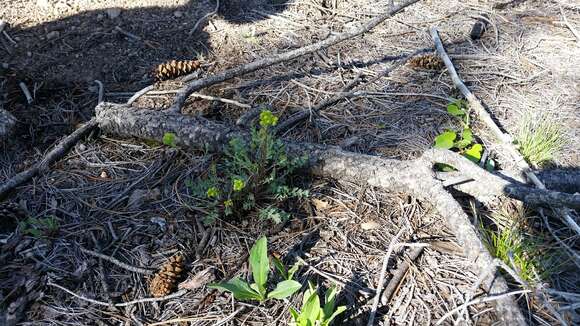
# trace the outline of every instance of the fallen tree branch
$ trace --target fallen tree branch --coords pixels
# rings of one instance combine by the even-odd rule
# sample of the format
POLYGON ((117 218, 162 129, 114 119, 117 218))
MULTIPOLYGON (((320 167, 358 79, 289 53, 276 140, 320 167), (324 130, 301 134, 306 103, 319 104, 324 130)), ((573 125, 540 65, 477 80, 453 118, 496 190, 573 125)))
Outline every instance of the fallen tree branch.
MULTIPOLYGON (((474 109, 481 120, 494 134, 499 140, 507 154, 511 156, 520 172, 539 189, 546 190, 545 186, 534 173, 531 168, 513 144, 511 136, 503 132, 493 120, 490 115, 485 109, 479 100, 465 85, 458 75, 452 62, 445 50, 436 28, 432 27, 430 31, 431 36, 435 44, 437 52, 445 64, 454 84, 469 102, 469 106, 474 109)), ((561 216, 562 221, 580 236, 580 227, 565 209, 555 208, 556 213, 561 216)), ((555 207, 559 204, 555 202, 555 207)))
MULTIPOLYGON (((230 79, 239 76, 280 63, 294 59, 307 54, 310 54, 363 34, 369 31, 405 8, 419 1, 417 0, 409 0, 391 9, 387 12, 372 19, 360 27, 352 31, 334 35, 316 43, 311 44, 307 46, 259 60, 223 71, 215 75, 193 81, 180 90, 176 97, 174 102, 170 108, 170 112, 179 113, 190 94, 198 90, 230 79)), ((183 78, 183 82, 189 82, 193 77, 187 76, 183 78)))
POLYGON ((61 158, 67 153, 70 148, 91 131, 97 127, 97 123, 96 119, 91 119, 90 121, 66 137, 44 156, 42 160, 31 168, 19 173, 5 182, 0 187, 0 199, 4 198, 7 194, 15 188, 25 183, 38 174, 47 170, 52 163, 61 158))
MULTIPOLYGON (((426 155, 416 160, 403 161, 347 152, 335 147, 330 147, 312 144, 286 142, 287 150, 293 155, 307 153, 309 157, 310 172, 321 177, 328 177, 381 188, 393 192, 405 192, 433 203, 437 211, 446 218, 447 222, 458 242, 463 247, 466 257, 475 264, 479 271, 493 263, 493 259, 479 238, 476 230, 461 207, 434 177, 434 173, 432 169, 433 159, 438 159, 437 150, 428 151, 426 155)), ((205 148, 221 151, 232 137, 246 138, 249 134, 197 117, 188 117, 160 111, 137 110, 121 105, 104 103, 96 107, 97 120, 101 129, 105 132, 122 136, 150 139, 161 139, 165 133, 170 132, 175 134, 176 145, 195 148, 205 148)), ((498 298, 497 310, 508 325, 521 325, 526 324, 517 305, 510 297, 498 298)), ((492 295, 507 292, 507 286, 503 278, 494 278, 490 276, 483 283, 492 295)))
POLYGON ((408 254, 409 258, 409 262, 405 261, 402 262, 392 274, 392 276, 384 290, 381 297, 381 301, 384 305, 388 304, 391 298, 395 292, 402 280, 410 266, 410 262, 412 262, 420 256, 424 249, 424 247, 418 247, 412 248, 408 254))

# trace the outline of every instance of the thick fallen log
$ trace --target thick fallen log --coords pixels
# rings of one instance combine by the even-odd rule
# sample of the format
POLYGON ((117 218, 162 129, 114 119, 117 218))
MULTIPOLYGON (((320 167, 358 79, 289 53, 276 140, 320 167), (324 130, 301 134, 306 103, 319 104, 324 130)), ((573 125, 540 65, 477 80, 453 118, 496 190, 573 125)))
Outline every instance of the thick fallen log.
MULTIPOLYGON (((436 180, 432 167, 434 160, 444 159, 448 154, 439 150, 430 151, 418 159, 406 161, 394 160, 343 151, 339 148, 310 144, 302 144, 287 142, 286 146, 291 153, 307 153, 310 160, 310 171, 315 175, 348 181, 378 187, 391 192, 405 192, 432 203, 440 214, 445 217, 449 226, 464 250, 465 255, 473 262, 478 272, 488 270, 493 263, 493 259, 479 238, 476 230, 461 207, 443 187, 440 181, 436 180)), ((134 137, 145 139, 159 140, 168 132, 176 134, 176 145, 193 148, 208 148, 220 152, 232 137, 248 137, 247 133, 197 117, 190 117, 158 111, 131 108, 126 106, 108 103, 102 103, 96 107, 96 119, 102 131, 119 136, 134 137)), ((526 325, 523 316, 514 300, 507 295, 497 300, 498 315, 506 325, 526 325)), ((483 283, 491 295, 504 294, 508 289, 503 277, 490 275, 483 283)))

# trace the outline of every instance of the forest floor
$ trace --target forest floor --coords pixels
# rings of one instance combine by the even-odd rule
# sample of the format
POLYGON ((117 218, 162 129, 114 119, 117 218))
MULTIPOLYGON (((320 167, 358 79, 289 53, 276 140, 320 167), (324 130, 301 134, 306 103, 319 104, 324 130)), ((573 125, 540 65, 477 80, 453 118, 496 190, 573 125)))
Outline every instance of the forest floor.
MULTIPOLYGON (((385 252, 394 241, 409 245, 426 245, 422 255, 410 262, 404 250, 395 250, 389 272, 408 260, 410 267, 391 298, 382 300, 376 315, 379 325, 432 325, 449 312, 485 291, 472 288, 478 277, 440 215, 428 203, 409 196, 327 179, 305 180, 311 196, 290 209, 294 215, 288 222, 278 226, 250 214, 245 221, 219 220, 211 226, 200 223, 206 213, 187 185, 206 170, 215 156, 132 139, 120 139, 94 133, 76 145, 64 159, 9 197, 28 212, 17 231, 1 225, 0 308, 7 324, 52 325, 266 325, 287 324, 290 319, 289 307, 300 308, 301 294, 284 301, 242 302, 206 287, 207 282, 248 275, 247 252, 258 237, 267 234, 270 248, 290 264, 300 257, 305 263, 295 278, 305 286, 310 279, 322 287, 339 286, 338 304, 348 306, 335 325, 366 325, 385 252), (164 301, 113 305, 149 297, 150 275, 121 266, 114 261, 156 270, 177 253, 185 256, 184 280, 197 280, 198 285, 164 301), (95 251, 115 260, 97 257, 95 251)), ((355 0, 277 0, 221 1, 215 14, 216 1, 159 0, 5 0, 0 8, 0 20, 8 23, 0 37, 0 106, 19 119, 15 137, 2 143, 0 151, 0 183, 36 163, 53 144, 93 116, 101 81, 106 102, 126 102, 133 93, 152 83, 154 66, 170 60, 202 60, 201 76, 303 46, 356 27, 388 9, 389 1, 355 0), (19 85, 23 81, 32 93, 33 103, 28 103, 19 85)), ((428 29, 436 25, 460 76, 506 132, 517 136, 525 119, 554 119, 565 134, 566 143, 544 169, 577 169, 580 162, 580 57, 580 9, 574 1, 443 1, 427 0, 417 2, 362 37, 204 89, 201 93, 247 104, 268 106, 282 121, 296 111, 312 107, 340 91, 357 76, 367 81, 393 66, 405 55, 434 48, 428 29), (470 40, 470 29, 483 14, 490 24, 480 40, 470 40)), ((362 89, 372 95, 341 101, 281 135, 290 140, 341 146, 350 151, 401 159, 415 158, 433 145, 434 138, 447 128, 457 128, 457 121, 445 111, 447 104, 460 96, 445 69, 430 70, 405 64, 362 89)), ((504 197, 485 204, 458 194, 458 198, 476 225, 482 224, 482 239, 507 224, 522 223, 525 244, 522 256, 535 264, 527 285, 505 275, 512 289, 543 288, 552 290, 548 306, 529 294, 516 297, 530 324, 556 325, 558 315, 570 324, 580 323, 580 282, 576 267, 548 232, 539 213, 504 197)), ((184 112, 233 125, 246 109, 231 104, 196 98, 188 101, 184 112)), ((447 324, 493 325, 499 320, 492 302, 471 305, 441 322, 447 324)), ((513 170, 513 164, 494 152, 493 138, 475 121, 474 133, 496 161, 498 169, 513 170)), ((133 106, 162 109, 171 103, 172 94, 142 96, 133 106)), ((556 219, 550 222, 569 247, 578 250, 579 240, 556 219)), ((177 89, 179 80, 156 83, 157 90, 177 89)))

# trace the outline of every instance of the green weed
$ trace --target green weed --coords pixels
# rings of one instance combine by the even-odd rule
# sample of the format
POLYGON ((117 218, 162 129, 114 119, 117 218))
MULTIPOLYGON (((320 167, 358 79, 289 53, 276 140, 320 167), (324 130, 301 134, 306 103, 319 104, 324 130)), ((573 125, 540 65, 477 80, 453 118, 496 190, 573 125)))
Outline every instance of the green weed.
POLYGON ((248 143, 236 138, 230 141, 221 160, 212 165, 206 178, 200 178, 194 182, 190 182, 192 192, 199 197, 205 198, 208 203, 206 208, 208 212, 204 222, 210 223, 219 217, 241 216, 242 213, 257 209, 259 217, 279 223, 289 218, 289 214, 281 208, 287 200, 307 197, 309 191, 290 186, 291 178, 296 171, 304 166, 307 161, 307 157, 291 158, 287 156, 285 146, 271 133, 271 128, 277 124, 278 118, 269 111, 262 111, 260 115, 259 128, 251 130, 251 139, 248 143))
POLYGON ((324 297, 324 305, 321 307, 321 301, 318 295, 317 290, 318 290, 313 284, 309 282, 309 288, 304 292, 302 306, 300 311, 297 311, 290 306, 290 312, 293 320, 289 325, 296 326, 313 326, 315 325, 326 326, 330 325, 335 318, 346 310, 345 306, 336 307, 336 296, 337 292, 336 287, 332 287, 327 290, 324 297))
MULTIPOLYGON (((475 163, 479 163, 482 157, 483 150, 483 146, 475 142, 472 131, 470 128, 470 122, 469 111, 466 101, 459 100, 449 104, 446 111, 460 121, 461 125, 461 131, 448 130, 438 135, 435 139, 434 147, 440 149, 455 150, 467 158, 475 163)), ((453 167, 444 164, 440 164, 436 167, 441 171, 450 171, 454 170, 453 167)), ((489 170, 493 170, 493 162, 490 160, 486 167, 489 170)))
POLYGON ((301 284, 291 278, 300 266, 296 264, 288 271, 284 265, 277 259, 275 263, 276 268, 280 271, 284 271, 284 280, 278 283, 274 289, 270 291, 267 290, 268 275, 270 271, 270 267, 267 250, 267 241, 266 237, 262 237, 251 247, 249 262, 254 282, 250 284, 236 277, 226 282, 216 283, 208 285, 208 287, 231 292, 236 299, 241 300, 251 300, 263 302, 268 299, 283 299, 289 297, 301 288, 301 284))
POLYGON ((545 113, 535 116, 529 113, 524 115, 516 135, 516 143, 522 156, 533 166, 540 167, 553 160, 566 143, 566 139, 564 135, 564 130, 562 125, 545 113))
POLYGON ((57 234, 59 230, 59 222, 55 216, 49 216, 42 218, 34 218, 30 217, 23 221, 19 225, 21 230, 23 234, 30 235, 34 237, 39 238, 45 236, 49 237, 57 234))

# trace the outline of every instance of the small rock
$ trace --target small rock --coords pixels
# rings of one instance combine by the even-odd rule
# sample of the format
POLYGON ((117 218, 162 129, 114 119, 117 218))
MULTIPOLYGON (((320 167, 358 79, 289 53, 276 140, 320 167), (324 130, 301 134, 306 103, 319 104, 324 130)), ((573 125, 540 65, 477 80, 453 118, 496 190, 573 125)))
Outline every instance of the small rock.
POLYGON ((183 12, 181 11, 176 11, 172 14, 177 18, 181 18, 183 16, 183 12))
POLYGON ((108 175, 106 171, 102 171, 100 175, 100 179, 101 178, 105 179, 108 178, 108 175))
POLYGON ((105 10, 106 13, 110 19, 114 19, 120 16, 121 12, 121 9, 119 8, 109 8, 105 10))
POLYGON ((47 40, 51 40, 59 37, 60 35, 61 34, 57 31, 53 31, 46 34, 46 36, 47 40))
POLYGON ((102 14, 98 14, 96 18, 98 19, 96 20, 100 20, 99 21, 103 19, 104 17, 104 15, 102 14))

